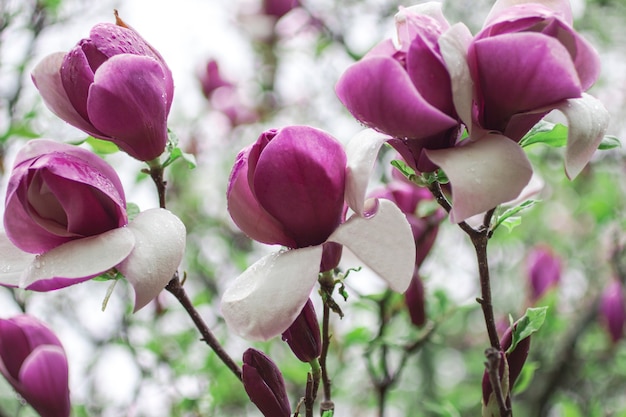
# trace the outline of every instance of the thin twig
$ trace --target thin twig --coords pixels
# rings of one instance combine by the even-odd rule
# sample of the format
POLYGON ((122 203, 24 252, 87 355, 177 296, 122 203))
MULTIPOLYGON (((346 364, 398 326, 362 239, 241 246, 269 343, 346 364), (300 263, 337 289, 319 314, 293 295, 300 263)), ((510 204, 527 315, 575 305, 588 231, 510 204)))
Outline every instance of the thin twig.
POLYGON ((511 409, 508 407, 506 398, 509 397, 508 392, 506 396, 502 387, 500 376, 500 365, 503 354, 502 352, 494 348, 488 348, 485 352, 486 361, 485 366, 488 374, 489 380, 497 401, 501 417, 511 417, 512 415, 511 409))
POLYGON ((185 309, 200 332, 202 336, 202 340, 213 350, 222 361, 235 375, 241 382, 242 378, 242 373, 241 369, 223 348, 193 305, 180 282, 177 273, 165 288, 174 295, 185 309))

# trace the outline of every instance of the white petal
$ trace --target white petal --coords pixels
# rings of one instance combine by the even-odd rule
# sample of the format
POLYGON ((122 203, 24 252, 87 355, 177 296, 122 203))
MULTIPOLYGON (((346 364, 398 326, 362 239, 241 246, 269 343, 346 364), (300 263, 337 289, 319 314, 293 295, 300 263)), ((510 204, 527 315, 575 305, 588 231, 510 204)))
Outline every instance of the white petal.
POLYGON ((158 295, 172 278, 181 262, 185 250, 186 230, 184 224, 173 214, 166 209, 154 208, 142 212, 126 227, 134 234, 136 241, 135 248, 130 254, 117 268, 133 286, 135 293, 135 301, 134 312, 138 311, 158 295))
POLYGON ((415 264, 416 248, 411 228, 405 216, 395 204, 385 199, 379 199, 377 212, 369 217, 362 217, 355 214, 346 222, 338 227, 328 240, 342 244, 349 248, 363 263, 384 279, 393 290, 403 292, 407 289, 412 278, 415 264))
POLYGON ((0 232, 0 284, 3 285, 13 287, 18 287, 20 282, 20 278, 22 274, 32 262, 35 258, 35 255, 22 251, 13 245, 4 232, 0 232))
POLYGON ((360 132, 349 140, 345 148, 347 157, 346 180, 346 202, 351 209, 357 214, 362 215, 367 188, 374 165, 379 151, 382 145, 391 138, 387 135, 377 132, 371 129, 367 129, 360 132))
POLYGON ((557 109, 564 113, 568 120, 568 138, 565 159, 565 168, 568 178, 573 179, 578 175, 589 161, 602 140, 608 125, 610 117, 608 112, 601 102, 588 94, 583 94, 582 98, 566 100, 563 105, 559 106, 557 109))
POLYGON ((489 210, 503 203, 517 198, 532 176, 532 168, 522 148, 516 143, 502 135, 494 134, 489 134, 464 146, 438 150, 427 150, 427 155, 433 162, 441 167, 449 178, 452 189, 452 210, 450 214, 450 220, 456 224, 472 216, 489 210))
MULTIPOLYGON (((125 227, 111 230, 99 235, 70 241, 36 257, 28 267, 20 283, 20 287, 29 288, 32 284, 43 285, 40 281, 55 280, 70 280, 96 276, 110 269, 126 258, 133 249, 135 242, 134 235, 125 227)), ((64 283, 58 286, 52 282, 50 286, 46 286, 46 290, 64 287, 71 284, 64 283)))
POLYGON ((472 39, 471 31, 462 23, 458 23, 442 34, 438 41, 442 55, 451 78, 451 82, 454 105, 458 114, 470 133, 472 132, 472 113, 473 83, 467 61, 467 52, 472 39))
POLYGON ((267 340, 282 333, 291 325, 302 309, 317 281, 322 253, 322 245, 285 251, 265 256, 247 269, 227 288, 222 297, 221 306, 222 313, 229 327, 239 335, 250 340, 267 340))

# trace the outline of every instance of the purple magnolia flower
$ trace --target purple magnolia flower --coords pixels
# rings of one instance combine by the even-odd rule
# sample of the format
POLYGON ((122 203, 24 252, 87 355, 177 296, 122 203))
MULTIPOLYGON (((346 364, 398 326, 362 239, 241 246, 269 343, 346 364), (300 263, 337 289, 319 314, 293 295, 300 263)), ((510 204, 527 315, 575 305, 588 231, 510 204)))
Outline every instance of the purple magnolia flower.
POLYGON ((422 153, 422 149, 437 149, 453 146, 460 134, 459 120, 452 100, 451 81, 437 42, 442 33, 450 27, 441 13, 440 4, 431 3, 400 10, 396 17, 399 46, 395 46, 390 38, 378 45, 361 60, 349 67, 337 83, 336 90, 338 97, 351 113, 365 125, 397 139, 390 142, 405 158, 408 164, 420 171, 431 171, 436 168, 422 153))
POLYGON ((624 297, 624 291, 621 282, 617 280, 613 280, 604 290, 600 302, 600 312, 602 320, 613 343, 617 342, 624 336, 624 327, 626 323, 626 301, 624 297))
POLYGON ((404 292, 410 281, 415 261, 415 247, 410 227, 403 213, 389 200, 365 200, 365 190, 360 188, 368 181, 369 168, 361 165, 369 162, 358 154, 346 155, 340 143, 325 132, 305 126, 292 126, 263 133, 257 142, 240 153, 232 170, 227 194, 229 211, 235 223, 251 238, 264 243, 281 245, 290 249, 266 256, 250 267, 228 287, 222 298, 222 312, 229 326, 239 334, 250 339, 268 339, 282 333, 293 323, 304 307, 316 282, 320 271, 326 271, 336 266, 341 254, 340 245, 347 246, 363 263, 381 276, 395 291, 404 292), (344 197, 355 214, 344 222, 344 197))
POLYGON ((162 208, 143 211, 129 225, 127 219, 124 192, 120 181, 113 168, 91 152, 75 146, 42 139, 30 141, 18 154, 8 185, 4 217, 5 233, 0 234, 0 284, 38 291, 51 291, 88 280, 114 267, 118 269, 134 287, 136 295, 135 310, 141 308, 157 295, 169 281, 179 265, 185 247, 185 228, 177 217, 162 208))
POLYGON ((535 303, 539 299, 548 291, 559 284, 561 273, 561 261, 553 252, 549 247, 540 246, 533 249, 528 256, 526 261, 531 294, 530 295, 531 303, 535 303))
POLYGON ((146 161, 155 160, 164 150, 168 139, 167 120, 173 97, 173 81, 171 73, 162 56, 135 31, 116 16, 117 24, 102 23, 93 27, 88 38, 82 40, 68 53, 57 53, 50 55, 37 65, 32 74, 33 80, 50 110, 68 123, 95 137, 111 141, 134 158, 146 161))
POLYGON ((289 417, 291 414, 291 409, 285 386, 283 377, 276 365, 272 362, 270 358, 262 352, 252 348, 250 348, 244 352, 243 356, 242 377, 244 388, 250 399, 258 408, 265 417, 289 417))
POLYGON ((397 46, 392 41, 383 42, 345 72, 336 88, 338 96, 354 116, 366 125, 386 134, 387 138, 370 136, 369 140, 349 146, 375 149, 387 141, 398 150, 409 165, 421 172, 443 168, 450 181, 452 196, 451 220, 458 223, 518 197, 531 178, 532 168, 524 152, 517 143, 521 136, 548 111, 558 108, 569 120, 569 132, 565 163, 567 175, 572 179, 586 165, 602 138, 608 122, 608 112, 598 101, 582 92, 590 86, 597 74, 597 59, 593 50, 558 16, 567 16, 568 5, 565 1, 555 0, 542 5, 509 7, 512 1, 497 3, 485 29, 475 40, 464 24, 449 26, 442 14, 438 3, 428 3, 401 10, 396 19, 398 30, 397 46), (562 92, 551 96, 536 85, 529 89, 520 87, 512 92, 528 96, 511 96, 507 82, 497 80, 511 76, 522 87, 530 75, 529 69, 537 66, 542 54, 545 58, 545 69, 539 78, 552 79, 562 92), (575 62, 570 66, 556 62, 550 64, 552 47, 561 52, 567 48, 567 55, 561 54, 557 58, 575 62), (506 52, 509 42, 512 51, 527 52, 534 65, 527 65, 522 54, 512 61, 514 52, 506 52), (541 37, 544 46, 536 50, 532 48, 535 35, 541 37), (534 28, 543 32, 517 37, 517 32, 529 31, 534 28), (460 134, 464 124, 470 137, 461 141, 460 134), (570 88, 575 76, 581 79, 575 92, 570 88), (496 64, 499 59, 505 61, 499 68, 496 64), (480 71, 485 61, 484 75, 480 71), (527 24, 535 21, 536 27, 527 24), (571 67, 574 71, 562 72, 571 67))
POLYGON ((312 301, 309 299, 296 319, 285 332, 282 333, 282 339, 288 344, 295 355, 299 360, 306 363, 310 362, 320 356, 321 352, 321 338, 319 325, 314 307, 312 301))
POLYGON ((51 330, 38 320, 28 315, 22 315, 7 319, 0 319, 0 372, 17 392, 43 417, 69 417, 71 409, 68 382, 68 365, 65 352, 59 340, 51 330))
POLYGON ((600 70, 599 56, 592 46, 573 30, 569 1, 523 3, 507 1, 497 2, 484 27, 475 37, 468 50, 468 62, 476 93, 476 122, 485 129, 498 131, 516 142, 548 112, 557 107, 565 100, 581 98, 583 93, 596 81, 600 70))
POLYGON ((199 80, 201 84, 203 94, 207 98, 211 97, 214 91, 221 87, 231 87, 234 85, 230 82, 225 80, 220 74, 218 62, 213 59, 211 59, 207 62, 205 70, 199 75, 199 80))

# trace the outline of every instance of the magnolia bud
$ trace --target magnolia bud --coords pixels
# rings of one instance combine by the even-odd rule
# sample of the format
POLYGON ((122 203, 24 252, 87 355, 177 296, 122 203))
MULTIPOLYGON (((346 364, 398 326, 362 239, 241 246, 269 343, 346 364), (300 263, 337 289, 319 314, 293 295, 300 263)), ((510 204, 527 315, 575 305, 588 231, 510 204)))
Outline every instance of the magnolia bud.
POLYGON ((613 343, 615 343, 623 337, 624 333, 624 326, 626 322, 626 308, 622 284, 617 280, 615 280, 606 287, 602 295, 600 303, 600 313, 605 326, 613 343))
POLYGON ((418 327, 422 327, 426 322, 425 297, 424 296, 424 285, 418 273, 418 269, 416 268, 411 282, 405 294, 405 301, 410 317, 412 324, 418 327))
POLYGON ((527 264, 528 276, 530 287, 530 298, 532 303, 536 302, 549 290, 557 285, 560 280, 561 270, 561 263, 559 258, 554 254, 550 248, 539 246, 532 250, 527 258, 527 264))
POLYGON ((250 399, 257 407, 265 417, 289 417, 291 414, 291 410, 285 387, 284 380, 279 370, 269 357, 260 351, 250 348, 244 352, 243 357, 242 376, 244 388, 250 399))
POLYGON ((310 299, 309 299, 299 315, 290 327, 282 334, 282 338, 290 347, 297 358, 303 362, 310 362, 321 355, 321 339, 319 325, 313 305, 310 299))

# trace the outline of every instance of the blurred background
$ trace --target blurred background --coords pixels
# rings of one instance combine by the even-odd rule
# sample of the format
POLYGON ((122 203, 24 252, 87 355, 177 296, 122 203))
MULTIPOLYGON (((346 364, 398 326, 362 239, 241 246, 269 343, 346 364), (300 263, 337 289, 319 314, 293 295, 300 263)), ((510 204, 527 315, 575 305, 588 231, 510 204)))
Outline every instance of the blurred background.
MULTIPOLYGON (((362 128, 335 98, 334 85, 345 68, 394 31, 393 18, 399 7, 412 4, 393 0, 304 0, 273 7, 259 0, 100 0, 0 0, 0 193, 3 197, 16 150, 28 139, 43 137, 64 141, 81 141, 86 135, 55 117, 44 105, 29 76, 33 68, 48 53, 70 50, 98 22, 114 22, 113 9, 161 53, 173 72, 176 90, 168 124, 186 151, 196 156, 198 166, 192 170, 179 161, 168 170, 168 207, 184 221, 188 231, 185 286, 198 310, 236 360, 251 343, 230 334, 219 313, 219 298, 227 284, 249 265, 274 248, 252 242, 235 227, 226 210, 225 189, 235 155, 267 129, 302 123, 326 130, 344 143, 362 128)), ((607 332, 607 323, 621 318, 603 313, 606 287, 626 281, 626 195, 624 149, 597 152, 590 166, 572 183, 565 178, 562 165, 563 150, 539 145, 527 149, 536 173, 545 184, 537 205, 522 213, 522 224, 510 231, 500 227, 490 243, 495 312, 506 328, 509 316, 520 317, 528 306, 549 305, 547 324, 533 338, 530 357, 516 389, 514 401, 516 416, 626 416, 626 349, 621 335, 607 332), (549 275, 535 253, 539 248, 559 265, 557 274, 549 275)), ((476 267, 470 242, 458 228, 443 219, 432 250, 419 270, 424 286, 423 306, 426 320, 418 326, 412 322, 402 295, 389 293, 377 278, 364 271, 347 280, 349 298, 342 306, 347 317, 330 319, 333 335, 329 360, 337 416, 480 416, 481 380, 487 339, 479 305, 476 267)), ((38 294, 0 287, 0 318, 27 312, 49 324, 63 341, 70 363, 70 380, 74 417, 261 416, 235 378, 201 341, 187 314, 167 292, 136 314, 132 314, 132 289, 121 280, 103 312, 102 303, 110 283, 90 281, 55 292, 38 294)), ((603 67, 601 77, 590 93, 601 99, 613 117, 607 134, 626 138, 626 0, 576 0, 572 2, 576 28, 599 50, 603 67)), ((158 205, 156 192, 140 163, 121 153, 105 154, 95 149, 120 172, 129 200, 144 210, 158 205)), ((293 406, 303 394, 308 366, 297 361, 281 340, 253 344, 276 360, 287 382, 293 406)), ((476 34, 493 2, 485 0, 443 2, 444 13, 450 22, 464 21, 476 34)), ((0 380, 0 417, 36 415, 4 382, 0 380)), ((390 180, 389 152, 375 174, 381 184, 390 180)))

